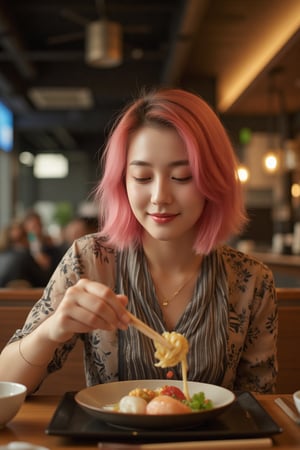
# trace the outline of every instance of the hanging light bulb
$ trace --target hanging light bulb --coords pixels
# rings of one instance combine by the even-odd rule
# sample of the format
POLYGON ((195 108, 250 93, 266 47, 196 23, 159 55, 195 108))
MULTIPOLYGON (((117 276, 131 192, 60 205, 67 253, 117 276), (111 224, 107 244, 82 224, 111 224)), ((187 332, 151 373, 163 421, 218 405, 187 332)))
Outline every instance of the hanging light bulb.
POLYGON ((281 68, 276 67, 269 72, 268 100, 268 108, 270 112, 269 121, 269 146, 268 144, 269 150, 264 154, 263 161, 263 166, 265 171, 269 173, 276 173, 279 169, 279 156, 281 156, 281 137, 279 123, 280 118, 279 113, 281 108, 280 99, 281 101, 280 92, 278 86, 278 78, 281 73, 281 68))
POLYGON ((277 155, 275 152, 269 151, 264 157, 264 158, 263 162, 265 170, 270 173, 273 173, 277 171, 279 167, 279 160, 277 155))
POLYGON ((293 183, 291 187, 291 194, 293 198, 299 198, 300 196, 300 184, 298 183, 293 183))
POLYGON ((86 63, 94 67, 107 68, 116 67, 122 63, 122 30, 120 24, 103 19, 103 20, 94 21, 88 24, 86 28, 86 63))
POLYGON ((120 65, 123 59, 122 28, 120 24, 109 20, 106 9, 106 0, 95 0, 96 6, 100 19, 89 23, 86 26, 86 48, 85 59, 87 64, 94 67, 103 68, 112 68, 120 65))
POLYGON ((249 171, 247 167, 243 165, 240 165, 238 168, 238 177, 241 183, 246 183, 248 181, 249 177, 249 171))

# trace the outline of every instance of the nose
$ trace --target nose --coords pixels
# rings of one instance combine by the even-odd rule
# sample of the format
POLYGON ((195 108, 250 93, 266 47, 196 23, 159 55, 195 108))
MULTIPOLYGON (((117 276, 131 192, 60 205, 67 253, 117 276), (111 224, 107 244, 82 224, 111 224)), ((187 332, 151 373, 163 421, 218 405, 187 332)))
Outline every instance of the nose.
POLYGON ((151 202, 156 205, 161 204, 167 204, 171 203, 172 199, 172 193, 169 184, 168 180, 167 180, 163 177, 157 177, 154 181, 153 183, 151 197, 151 202))

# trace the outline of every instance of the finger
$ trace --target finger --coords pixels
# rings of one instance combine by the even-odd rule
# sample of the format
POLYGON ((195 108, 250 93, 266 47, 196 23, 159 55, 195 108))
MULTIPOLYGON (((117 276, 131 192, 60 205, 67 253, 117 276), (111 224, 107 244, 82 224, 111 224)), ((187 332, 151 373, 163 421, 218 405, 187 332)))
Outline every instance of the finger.
POLYGON ((73 306, 70 315, 66 309, 62 308, 62 310, 58 309, 54 315, 49 318, 49 337, 56 342, 64 342, 71 338, 74 334, 81 333, 87 333, 94 329, 99 329, 111 331, 115 329, 111 324, 107 323, 105 319, 98 318, 95 322, 95 315, 86 311, 80 307, 73 306), (51 321, 55 321, 55 323, 51 325, 51 321))
POLYGON ((128 297, 124 295, 120 294, 116 294, 116 296, 122 303, 124 307, 127 307, 128 303, 128 297))
POLYGON ((76 299, 68 293, 52 318, 52 321, 55 321, 55 324, 51 326, 50 334, 52 339, 61 342, 68 340, 75 333, 85 333, 95 329, 112 330, 116 329, 116 325, 112 324, 106 317, 99 316, 77 303, 76 299))
POLYGON ((89 330, 99 328, 116 328, 119 321, 120 320, 112 307, 105 300, 82 289, 77 286, 69 288, 65 296, 63 307, 63 312, 66 318, 73 318, 76 322, 81 323, 87 326, 89 330))
POLYGON ((70 328, 77 333, 83 333, 88 332, 92 330, 98 329, 107 330, 113 330, 117 328, 115 325, 108 321, 106 317, 97 315, 90 311, 81 307, 77 307, 72 309, 72 314, 68 316, 64 316, 62 320, 62 325, 65 329, 70 328))
POLYGON ((114 293, 110 288, 100 283, 87 280, 80 280, 73 288, 74 291, 80 290, 80 294, 76 291, 75 294, 78 298, 77 301, 83 308, 87 309, 98 317, 114 327, 118 327, 127 328, 130 319, 127 313, 126 307, 127 299, 125 296, 121 296, 121 298, 114 293))
POLYGON ((126 311, 127 313, 126 307, 128 302, 128 298, 124 295, 116 294, 112 289, 105 285, 100 283, 87 280, 82 280, 84 288, 86 291, 99 297, 106 301, 115 311, 118 316, 122 316, 126 311))

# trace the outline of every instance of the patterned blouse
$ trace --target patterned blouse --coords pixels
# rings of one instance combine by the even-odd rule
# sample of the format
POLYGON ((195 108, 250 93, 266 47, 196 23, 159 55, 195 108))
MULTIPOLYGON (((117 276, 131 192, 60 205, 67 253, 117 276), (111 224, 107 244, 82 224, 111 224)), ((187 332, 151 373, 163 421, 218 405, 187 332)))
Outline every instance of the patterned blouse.
MULTIPOLYGON (((188 365, 188 379, 220 385, 232 390, 247 390, 265 393, 274 391, 277 374, 277 353, 276 349, 278 322, 276 295, 272 273, 265 265, 251 257, 224 245, 204 257, 192 298, 175 327, 174 331, 185 335, 189 342, 188 365)), ((166 331, 163 315, 157 300, 148 266, 142 249, 118 252, 106 246, 104 241, 95 234, 78 239, 65 254, 45 289, 42 298, 33 306, 22 329, 17 330, 9 342, 16 341, 32 331, 56 309, 67 288, 83 277, 106 284, 116 292, 127 295, 129 299, 128 309, 160 333, 166 331)), ((84 341, 84 357, 86 381, 88 386, 96 384, 128 379, 165 379, 170 369, 155 367, 153 342, 130 325, 126 331, 113 331, 95 330, 86 334, 76 335, 69 341, 60 345, 48 367, 49 373, 61 368, 78 337, 84 341)), ((181 364, 173 368, 173 379, 181 379, 181 364)))

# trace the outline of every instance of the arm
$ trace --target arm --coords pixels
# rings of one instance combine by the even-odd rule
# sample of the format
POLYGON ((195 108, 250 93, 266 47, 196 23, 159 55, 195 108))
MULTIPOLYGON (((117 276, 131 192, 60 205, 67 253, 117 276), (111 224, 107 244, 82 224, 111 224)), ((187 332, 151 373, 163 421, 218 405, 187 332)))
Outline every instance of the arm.
MULTIPOLYGON (((77 334, 86 333, 95 329, 111 330, 117 328, 126 328, 130 319, 126 311, 127 297, 116 295, 111 288, 101 282, 93 281, 79 277, 90 275, 92 279, 97 279, 96 275, 84 270, 84 258, 82 257, 79 265, 80 255, 74 248, 72 253, 68 255, 60 265, 49 282, 43 297, 32 309, 22 330, 18 330, 14 336, 13 341, 5 347, 0 356, 0 380, 9 380, 24 383, 28 388, 28 393, 32 392, 37 388, 48 373, 47 367, 53 358, 55 350, 71 339, 77 334), (19 342, 22 338, 21 348, 19 342)), ((89 260, 89 264, 92 268, 100 266, 99 260, 96 264, 89 260)), ((108 269, 106 264, 104 271, 108 269)))
POLYGON ((235 389, 245 389, 263 393, 274 392, 278 370, 277 361, 278 312, 276 295, 272 273, 263 265, 262 276, 257 279, 254 291, 254 296, 251 308, 252 308, 247 335, 237 372, 235 389))
POLYGON ((126 329, 130 319, 126 309, 127 298, 123 296, 118 296, 109 288, 99 283, 83 279, 67 290, 58 308, 35 329, 19 341, 14 342, 6 346, 0 356, 0 380, 8 380, 22 383, 26 385, 29 393, 33 392, 44 378, 47 372, 47 366, 52 359, 55 351, 61 344, 70 340, 74 334, 85 333, 95 329, 112 330, 116 328, 126 329))
POLYGON ((3 350, 0 356, 0 380, 2 381, 7 380, 25 384, 28 390, 28 394, 32 393, 40 384, 46 376, 48 372, 47 369, 48 364, 51 360, 57 345, 47 340, 42 334, 42 326, 27 336, 6 346, 3 350))

